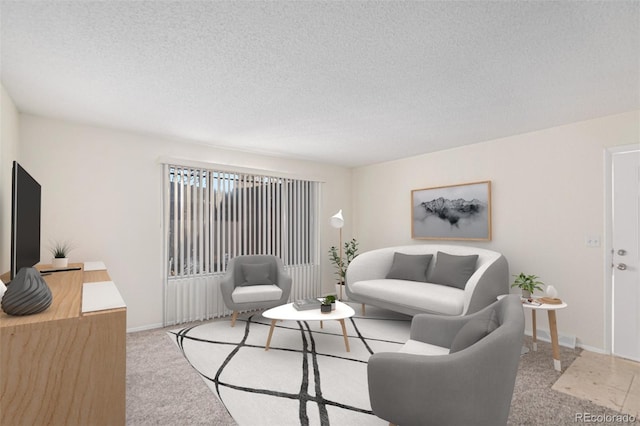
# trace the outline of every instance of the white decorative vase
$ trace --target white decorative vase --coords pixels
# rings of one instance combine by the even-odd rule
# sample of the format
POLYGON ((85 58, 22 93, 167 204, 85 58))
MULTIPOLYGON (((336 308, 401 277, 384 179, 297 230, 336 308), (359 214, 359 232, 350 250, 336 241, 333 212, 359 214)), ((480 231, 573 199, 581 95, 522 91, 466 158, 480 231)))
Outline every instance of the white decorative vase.
POLYGON ((345 285, 336 284, 336 297, 341 301, 347 301, 348 299, 346 294, 345 285))
POLYGON ((68 258, 53 258, 52 261, 52 266, 55 268, 64 268, 68 267, 68 258))
POLYGON ((558 293, 554 286, 550 285, 548 285, 545 292, 546 296, 550 298, 557 298, 558 294, 558 293))

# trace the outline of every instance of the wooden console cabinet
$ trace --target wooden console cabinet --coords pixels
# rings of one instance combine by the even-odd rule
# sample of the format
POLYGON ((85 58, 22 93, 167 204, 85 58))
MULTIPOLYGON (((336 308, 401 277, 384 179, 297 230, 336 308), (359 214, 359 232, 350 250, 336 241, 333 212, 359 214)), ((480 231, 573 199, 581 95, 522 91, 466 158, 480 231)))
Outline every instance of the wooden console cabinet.
MULTIPOLYGON (((52 292, 53 298, 52 304, 45 312, 27 316, 10 316, 0 310, 0 425, 125 425, 126 355, 126 307, 82 313, 83 283, 111 281, 107 271, 88 271, 78 270, 53 273, 44 277, 52 292)), ((82 264, 69 265, 82 267, 82 264)))

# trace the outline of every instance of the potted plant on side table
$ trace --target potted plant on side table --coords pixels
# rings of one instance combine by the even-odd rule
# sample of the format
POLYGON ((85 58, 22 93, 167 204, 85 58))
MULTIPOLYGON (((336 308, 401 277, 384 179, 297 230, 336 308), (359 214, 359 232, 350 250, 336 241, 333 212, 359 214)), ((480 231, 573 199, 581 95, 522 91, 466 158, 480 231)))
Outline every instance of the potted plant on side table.
POLYGON ((542 290, 541 285, 545 284, 537 279, 539 279, 539 277, 535 275, 527 275, 521 272, 520 274, 514 275, 515 279, 511 286, 512 288, 517 287, 521 289, 523 298, 530 299, 535 290, 542 290))

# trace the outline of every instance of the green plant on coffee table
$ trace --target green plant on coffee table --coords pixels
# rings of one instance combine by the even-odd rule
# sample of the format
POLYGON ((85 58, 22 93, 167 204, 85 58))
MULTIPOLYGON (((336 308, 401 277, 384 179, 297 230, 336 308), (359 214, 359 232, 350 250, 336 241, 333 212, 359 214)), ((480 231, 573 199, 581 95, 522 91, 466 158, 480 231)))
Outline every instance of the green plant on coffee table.
POLYGON ((331 246, 329 250, 330 260, 332 264, 336 267, 336 275, 340 284, 344 283, 346 275, 346 271, 350 262, 357 256, 358 247, 358 243, 355 238, 350 241, 344 243, 344 256, 341 258, 337 247, 331 246))
POLYGON ((327 296, 323 298, 322 297, 320 309, 322 313, 329 313, 331 312, 333 308, 331 300, 335 300, 335 296, 327 296))
POLYGON ((535 275, 527 275, 521 272, 520 274, 514 275, 515 279, 511 286, 512 288, 517 287, 526 292, 533 294, 535 290, 542 290, 541 285, 545 284, 537 279, 539 279, 539 277, 535 275))
POLYGON ((68 242, 64 241, 66 242, 56 242, 51 246, 50 251, 54 258, 60 259, 67 258, 69 253, 71 250, 71 246, 68 242))
POLYGON ((336 296, 332 295, 328 295, 323 299, 323 303, 326 304, 331 304, 335 302, 336 300, 336 296))

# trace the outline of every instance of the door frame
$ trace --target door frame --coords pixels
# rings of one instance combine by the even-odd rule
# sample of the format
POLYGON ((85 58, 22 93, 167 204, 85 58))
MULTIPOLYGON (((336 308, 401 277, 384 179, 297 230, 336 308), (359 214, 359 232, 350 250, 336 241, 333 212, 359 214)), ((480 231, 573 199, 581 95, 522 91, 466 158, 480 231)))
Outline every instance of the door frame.
POLYGON ((604 257, 604 293, 605 297, 604 314, 604 349, 607 354, 612 354, 613 344, 613 305, 612 271, 613 257, 613 243, 612 239, 613 229, 613 181, 612 177, 613 165, 613 155, 616 154, 640 150, 640 143, 635 144, 624 145, 606 148, 604 154, 605 220, 604 257))

